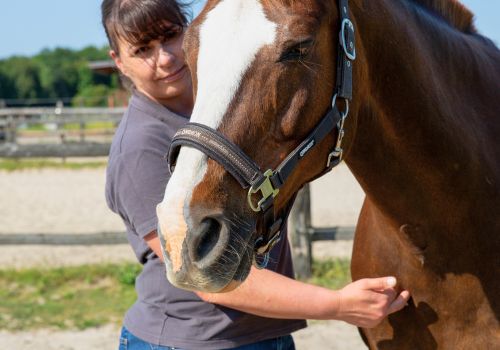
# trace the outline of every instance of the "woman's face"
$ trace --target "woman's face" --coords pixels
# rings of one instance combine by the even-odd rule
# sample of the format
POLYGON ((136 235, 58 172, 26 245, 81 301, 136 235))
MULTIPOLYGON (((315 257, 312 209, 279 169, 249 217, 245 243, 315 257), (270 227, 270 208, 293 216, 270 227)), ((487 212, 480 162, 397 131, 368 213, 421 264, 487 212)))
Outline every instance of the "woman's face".
POLYGON ((168 107, 175 100, 192 100, 192 89, 190 72, 185 62, 182 47, 184 30, 180 29, 175 32, 170 32, 161 38, 137 45, 132 45, 119 36, 118 40, 119 54, 112 51, 110 53, 120 71, 131 80, 135 87, 141 92, 152 99, 168 107))

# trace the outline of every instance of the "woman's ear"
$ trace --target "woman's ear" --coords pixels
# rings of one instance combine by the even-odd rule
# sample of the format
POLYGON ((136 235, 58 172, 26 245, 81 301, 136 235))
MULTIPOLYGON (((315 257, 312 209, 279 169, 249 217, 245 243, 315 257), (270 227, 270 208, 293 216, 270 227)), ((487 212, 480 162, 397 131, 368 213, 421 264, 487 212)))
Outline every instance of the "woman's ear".
POLYGON ((115 63, 116 66, 123 75, 126 75, 126 72, 124 71, 124 67, 122 62, 119 56, 114 50, 110 50, 109 52, 109 56, 112 58, 115 63))

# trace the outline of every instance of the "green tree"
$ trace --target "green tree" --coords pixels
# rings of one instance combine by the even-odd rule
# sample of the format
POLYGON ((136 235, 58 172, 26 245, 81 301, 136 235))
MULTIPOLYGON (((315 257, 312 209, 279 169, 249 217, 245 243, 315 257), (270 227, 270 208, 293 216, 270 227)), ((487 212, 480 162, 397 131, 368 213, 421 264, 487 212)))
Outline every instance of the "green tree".
POLYGON ((74 51, 62 48, 57 48, 53 50, 44 50, 39 54, 34 57, 34 59, 40 67, 40 82, 47 96, 52 98, 61 97, 72 97, 77 93, 78 77, 78 68, 76 63, 78 59, 78 57, 74 51))
POLYGON ((39 68, 30 58, 18 56, 14 56, 4 61, 1 66, 2 73, 8 77, 12 85, 8 87, 13 90, 13 94, 9 96, 10 98, 30 99, 39 97, 42 92, 42 90, 39 78, 39 68))
POLYGON ((13 84, 11 79, 1 71, 1 65, 0 68, 0 99, 8 99, 16 97, 16 92, 13 84))
POLYGON ((100 96, 104 93, 110 93, 119 86, 117 76, 100 74, 93 71, 89 68, 89 61, 108 60, 108 46, 98 47, 89 46, 79 50, 72 50, 63 48, 45 49, 33 57, 12 57, 0 61, 0 98, 19 99, 44 98, 72 98, 76 97, 91 98, 93 105, 102 103, 95 100, 94 96, 100 96))
POLYGON ((74 97, 72 103, 74 106, 89 107, 103 107, 107 106, 107 99, 111 92, 111 88, 105 85, 90 85, 78 93, 78 95, 74 97))

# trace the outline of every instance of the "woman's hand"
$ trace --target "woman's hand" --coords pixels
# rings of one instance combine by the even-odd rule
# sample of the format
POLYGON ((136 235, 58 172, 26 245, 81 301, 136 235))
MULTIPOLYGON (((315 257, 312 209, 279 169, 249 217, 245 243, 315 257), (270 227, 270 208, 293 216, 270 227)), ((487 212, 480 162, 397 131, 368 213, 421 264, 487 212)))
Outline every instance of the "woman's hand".
POLYGON ((397 282, 395 277, 384 277, 383 278, 363 279, 350 283, 342 289, 336 292, 338 297, 338 319, 360 327, 368 328, 372 328, 376 326, 388 315, 400 310, 407 305, 410 296, 409 292, 405 290, 398 294, 395 288, 397 282))

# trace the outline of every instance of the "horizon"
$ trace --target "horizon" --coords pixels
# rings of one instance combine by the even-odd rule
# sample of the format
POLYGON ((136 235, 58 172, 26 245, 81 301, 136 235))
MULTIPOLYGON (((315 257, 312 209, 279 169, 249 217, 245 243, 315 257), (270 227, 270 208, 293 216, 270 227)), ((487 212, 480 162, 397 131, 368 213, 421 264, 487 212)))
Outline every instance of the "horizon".
MULTIPOLYGON (((5 59, 15 56, 33 57, 46 49, 51 50, 58 48, 68 49, 77 51, 89 46, 101 48, 107 45, 107 40, 100 21, 100 6, 101 0, 49 0, 44 2, 32 0, 19 0, 8 4, 0 14, 0 32, 9 34, 4 36, 4 42, 0 49, 0 59, 5 59), (20 20, 19 13, 23 13, 24 19, 20 20), (71 28, 71 30, 62 30, 62 28, 71 28)), ((500 11, 500 1, 487 3, 480 0, 465 0, 460 1, 475 13, 475 23, 479 33, 493 40, 497 46, 500 46, 500 27, 497 23, 497 15, 500 11)), ((195 17, 204 5, 205 0, 195 0, 191 8, 195 17)))

